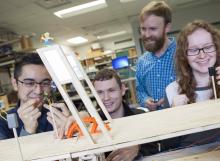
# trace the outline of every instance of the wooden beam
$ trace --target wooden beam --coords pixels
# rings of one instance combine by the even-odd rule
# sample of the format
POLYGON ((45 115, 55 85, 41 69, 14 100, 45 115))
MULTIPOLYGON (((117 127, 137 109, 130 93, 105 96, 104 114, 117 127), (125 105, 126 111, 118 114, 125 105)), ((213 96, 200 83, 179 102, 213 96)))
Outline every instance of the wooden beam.
POLYGON ((179 159, 169 160, 172 161, 219 161, 220 159, 220 150, 215 150, 217 151, 213 151, 200 154, 190 156, 186 157, 178 158, 179 159))
MULTIPOLYGON (((96 144, 92 144, 84 137, 59 140, 54 139, 51 132, 43 133, 19 138, 23 154, 25 160, 31 160, 57 158, 65 154, 70 155, 75 157, 93 153, 98 153, 117 149, 139 144, 151 142, 174 137, 213 129, 220 128, 220 99, 216 100, 211 100, 183 106, 152 112, 117 119, 113 119, 109 126, 113 129, 110 132, 113 139, 111 143, 108 141, 103 133, 93 135, 96 144)), ((8 161, 13 161, 17 159, 19 155, 14 139, 0 141, 0 152, 1 160, 8 161)))

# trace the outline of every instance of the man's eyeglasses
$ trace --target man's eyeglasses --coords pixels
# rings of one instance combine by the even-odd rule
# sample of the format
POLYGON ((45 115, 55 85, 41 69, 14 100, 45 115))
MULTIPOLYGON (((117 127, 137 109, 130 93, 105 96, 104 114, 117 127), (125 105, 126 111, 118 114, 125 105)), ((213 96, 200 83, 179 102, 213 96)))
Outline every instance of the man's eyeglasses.
POLYGON ((39 82, 39 83, 33 80, 22 80, 24 81, 19 80, 17 81, 23 84, 23 85, 29 88, 33 88, 36 87, 37 84, 39 84, 41 88, 49 88, 50 87, 52 82, 50 81, 52 80, 44 80, 41 82, 39 82))
POLYGON ((202 48, 195 48, 187 49, 187 55, 190 56, 194 56, 199 54, 201 50, 202 51, 205 53, 211 53, 215 51, 216 51, 216 49, 215 45, 211 44, 213 45, 209 45, 202 48))

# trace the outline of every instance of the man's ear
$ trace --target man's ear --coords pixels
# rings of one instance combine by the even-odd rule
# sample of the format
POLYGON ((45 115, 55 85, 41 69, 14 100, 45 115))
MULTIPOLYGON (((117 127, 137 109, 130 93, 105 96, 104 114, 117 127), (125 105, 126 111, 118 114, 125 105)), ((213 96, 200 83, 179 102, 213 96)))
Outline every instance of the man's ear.
POLYGON ((15 78, 11 78, 11 82, 13 87, 15 91, 18 91, 18 86, 17 82, 15 78))
POLYGON ((121 88, 122 96, 126 95, 125 94, 126 90, 125 84, 123 82, 121 88))
POLYGON ((165 32, 167 33, 171 31, 171 23, 167 23, 165 27, 165 32))

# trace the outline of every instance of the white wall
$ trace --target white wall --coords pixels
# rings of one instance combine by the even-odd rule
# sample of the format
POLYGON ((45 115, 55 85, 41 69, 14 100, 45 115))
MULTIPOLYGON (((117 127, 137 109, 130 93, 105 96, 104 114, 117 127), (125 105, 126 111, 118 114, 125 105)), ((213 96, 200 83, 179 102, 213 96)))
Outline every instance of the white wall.
MULTIPOLYGON (((220 22, 220 1, 215 1, 215 3, 210 3, 203 5, 205 4, 189 7, 185 7, 179 8, 173 11, 172 20, 172 27, 171 31, 178 31, 182 29, 187 23, 197 19, 207 20, 205 21, 212 23, 216 22, 220 22)), ((136 35, 135 42, 138 55, 141 55, 141 51, 139 43, 137 40, 139 36, 136 32, 136 35)), ((135 22, 134 17, 132 20, 133 24, 135 22)), ((138 24, 138 19, 136 21, 138 24)))
POLYGON ((194 20, 197 19, 202 19, 207 21, 211 23, 216 22, 220 22, 220 1, 218 1, 218 2, 206 4, 206 5, 195 6, 190 8, 182 8, 177 10, 173 12, 172 30, 179 30, 189 22, 194 20))
MULTIPOLYGON (((116 50, 129 47, 135 46, 134 40, 133 39, 133 35, 127 35, 123 36, 120 36, 112 38, 101 40, 103 41, 97 42, 100 43, 101 47, 103 47, 104 50, 108 50, 108 49, 116 51, 114 50, 116 50), (132 41, 120 43, 121 44, 114 44, 115 41, 121 41, 126 39, 130 39, 128 38, 132 38, 132 41)), ((86 54, 87 54, 91 47, 91 44, 87 44, 82 46, 76 47, 75 46, 74 51, 80 54, 81 59, 85 59, 86 58, 86 54)))
MULTIPOLYGON (((210 2, 209 4, 193 6, 189 8, 190 7, 184 8, 184 7, 177 9, 173 11, 172 30, 172 31, 181 30, 181 28, 187 24, 187 23, 196 19, 202 19, 212 23, 215 22, 219 22, 220 20, 220 0, 218 1, 210 2)), ((140 50, 138 30, 134 28, 138 28, 138 17, 133 17, 131 18, 130 19, 131 27, 135 30, 133 35, 121 36, 110 39, 107 39, 99 42, 105 50, 106 49, 110 49, 115 50, 132 46, 136 46, 138 54, 142 54, 140 52, 140 50), (127 38, 132 38, 132 42, 119 44, 120 45, 115 45, 114 42, 122 40, 127 38)), ((80 54, 83 59, 85 58, 87 52, 90 50, 91 44, 87 44, 79 47, 75 47, 74 50, 80 54)))

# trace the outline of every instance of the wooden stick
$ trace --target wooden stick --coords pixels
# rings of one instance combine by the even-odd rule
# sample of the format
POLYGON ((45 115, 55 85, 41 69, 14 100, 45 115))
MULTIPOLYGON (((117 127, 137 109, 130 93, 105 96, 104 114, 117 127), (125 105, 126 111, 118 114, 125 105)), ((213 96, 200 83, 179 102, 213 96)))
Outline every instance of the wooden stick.
POLYGON ((56 124, 53 111, 52 109, 52 107, 53 109, 52 104, 47 92, 44 92, 43 95, 45 102, 46 100, 49 106, 49 110, 51 114, 53 123, 53 127, 57 138, 59 138, 56 124))
POLYGON ((53 110, 52 111, 53 106, 52 108, 51 103, 49 103, 49 110, 50 110, 53 122, 53 125, 55 133, 57 138, 59 138, 58 133, 57 127, 56 124, 54 117, 53 110))
POLYGON ((20 155, 22 161, 24 161, 23 155, 21 150, 20 141, 19 143, 17 132, 15 128, 13 128, 14 137, 15 137, 18 147, 20 155))
POLYGON ((217 95, 215 83, 214 76, 211 76, 213 88, 214 96, 215 99, 217 99, 217 95))
POLYGON ((208 69, 210 77, 211 77, 213 89, 215 99, 217 99, 217 96, 215 82, 214 77, 216 74, 215 68, 213 67, 209 67, 208 69))

